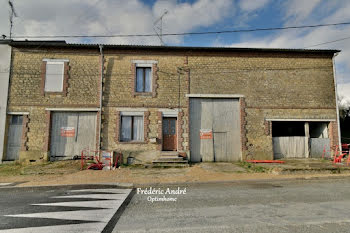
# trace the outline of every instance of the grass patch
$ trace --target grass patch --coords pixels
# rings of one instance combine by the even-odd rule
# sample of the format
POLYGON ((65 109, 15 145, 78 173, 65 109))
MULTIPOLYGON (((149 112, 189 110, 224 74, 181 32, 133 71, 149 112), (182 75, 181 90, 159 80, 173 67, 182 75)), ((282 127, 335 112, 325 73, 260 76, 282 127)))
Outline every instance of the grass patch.
POLYGON ((245 169, 246 169, 247 172, 256 173, 264 173, 268 171, 268 169, 262 166, 257 165, 252 163, 244 162, 245 161, 237 163, 237 165, 245 169))
POLYGON ((68 160, 66 161, 47 162, 41 163, 37 163, 21 164, 17 162, 6 164, 0 164, 0 176, 7 176, 30 175, 42 175, 63 174, 74 173, 79 171, 81 166, 80 160, 68 160))
POLYGON ((18 163, 13 163, 9 164, 0 164, 0 176, 13 176, 20 175, 22 174, 23 166, 18 163))

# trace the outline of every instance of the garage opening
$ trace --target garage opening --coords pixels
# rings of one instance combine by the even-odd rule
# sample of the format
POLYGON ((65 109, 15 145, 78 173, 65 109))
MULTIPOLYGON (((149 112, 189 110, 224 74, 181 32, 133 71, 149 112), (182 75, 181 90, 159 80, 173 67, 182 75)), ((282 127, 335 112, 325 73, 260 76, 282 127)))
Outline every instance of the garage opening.
POLYGON ((328 137, 328 126, 329 122, 317 122, 295 121, 272 121, 272 135, 273 145, 274 159, 291 158, 319 158, 323 156, 330 156, 329 148, 330 144, 330 140, 328 137), (327 152, 325 155, 323 151, 326 147, 327 152))
POLYGON ((326 122, 310 122, 309 124, 310 136, 309 142, 310 150, 310 157, 313 158, 321 158, 322 156, 326 157, 330 157, 331 156, 329 148, 330 148, 330 140, 328 134, 328 123, 326 122), (324 150, 325 148, 325 152, 324 154, 324 150))
POLYGON ((96 130, 97 112, 53 112, 52 115, 51 123, 50 158, 51 160, 55 160, 70 159, 80 155, 83 149, 90 149, 95 150, 96 146, 96 130))
POLYGON ((307 157, 305 143, 305 122, 282 122, 275 121, 277 122, 272 122, 272 133, 273 141, 274 159, 289 158, 303 158, 307 157))

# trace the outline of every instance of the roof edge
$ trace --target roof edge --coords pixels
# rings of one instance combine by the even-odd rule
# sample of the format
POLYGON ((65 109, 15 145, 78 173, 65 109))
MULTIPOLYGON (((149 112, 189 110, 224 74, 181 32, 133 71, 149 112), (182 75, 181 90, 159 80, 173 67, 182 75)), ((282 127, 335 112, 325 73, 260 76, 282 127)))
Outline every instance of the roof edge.
MULTIPOLYGON (((268 52, 297 53, 328 53, 333 54, 341 52, 341 50, 329 49, 318 49, 284 48, 260 48, 238 47, 212 47, 178 46, 167 46, 145 45, 127 45, 105 44, 101 44, 106 49, 130 49, 151 50, 166 50, 189 51, 197 51, 238 52, 268 52)), ((40 46, 40 48, 45 47, 54 47, 77 48, 83 48, 98 49, 100 44, 87 44, 68 43, 63 40, 51 41, 30 41, 28 40, 22 41, 6 40, 6 43, 14 47, 36 47, 40 46)), ((1 44, 5 40, 0 40, 1 44)))

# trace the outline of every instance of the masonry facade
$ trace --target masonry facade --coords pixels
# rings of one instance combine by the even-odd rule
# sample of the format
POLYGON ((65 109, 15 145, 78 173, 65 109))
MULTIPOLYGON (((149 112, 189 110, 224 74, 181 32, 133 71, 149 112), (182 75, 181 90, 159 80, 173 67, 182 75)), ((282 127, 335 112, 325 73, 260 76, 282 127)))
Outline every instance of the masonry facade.
MULTIPOLYGON (((17 159, 33 160, 48 159, 63 159, 78 155, 84 149, 120 151, 125 155, 134 156, 140 163, 148 163, 160 156, 163 151, 175 151, 184 155, 194 162, 207 161, 231 161, 251 159, 276 159, 276 143, 281 143, 278 132, 274 129, 286 127, 285 132, 290 132, 289 137, 297 137, 310 138, 310 133, 315 127, 319 131, 319 124, 325 125, 326 136, 316 136, 329 141, 327 146, 334 148, 339 144, 333 63, 334 50, 235 49, 140 46, 122 46, 74 45, 61 42, 11 42, 12 50, 10 85, 7 112, 7 138, 10 132, 11 119, 15 115, 23 116, 22 121, 20 148, 17 159), (58 84, 48 85, 49 78, 57 80, 55 71, 59 73, 60 77, 58 84), (288 122, 297 125, 292 129, 288 129, 288 122)), ((310 141, 305 142, 304 155, 310 158, 310 141)), ((5 147, 2 160, 7 160, 5 147)))

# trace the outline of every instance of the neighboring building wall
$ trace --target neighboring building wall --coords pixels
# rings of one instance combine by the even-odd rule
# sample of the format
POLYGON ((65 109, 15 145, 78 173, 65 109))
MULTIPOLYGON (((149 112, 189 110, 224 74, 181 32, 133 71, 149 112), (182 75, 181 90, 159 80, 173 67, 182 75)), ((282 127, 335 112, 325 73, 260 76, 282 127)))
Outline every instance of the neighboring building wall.
POLYGON ((9 102, 8 111, 13 112, 29 112, 27 140, 25 151, 21 151, 20 157, 38 159, 48 156, 49 145, 50 119, 50 113, 47 108, 67 109, 94 108, 99 108, 99 91, 100 75, 99 54, 98 50, 75 50, 55 49, 20 48, 13 48, 13 60, 11 80, 11 84, 9 92, 9 102), (67 85, 67 94, 47 94, 43 95, 42 70, 43 59, 69 59, 69 67, 67 85))
POLYGON ((4 141, 5 143, 6 119, 7 103, 9 80, 10 75, 11 53, 11 47, 6 44, 0 44, 0 163, 1 163, 3 159, 4 145, 5 147, 4 141))

